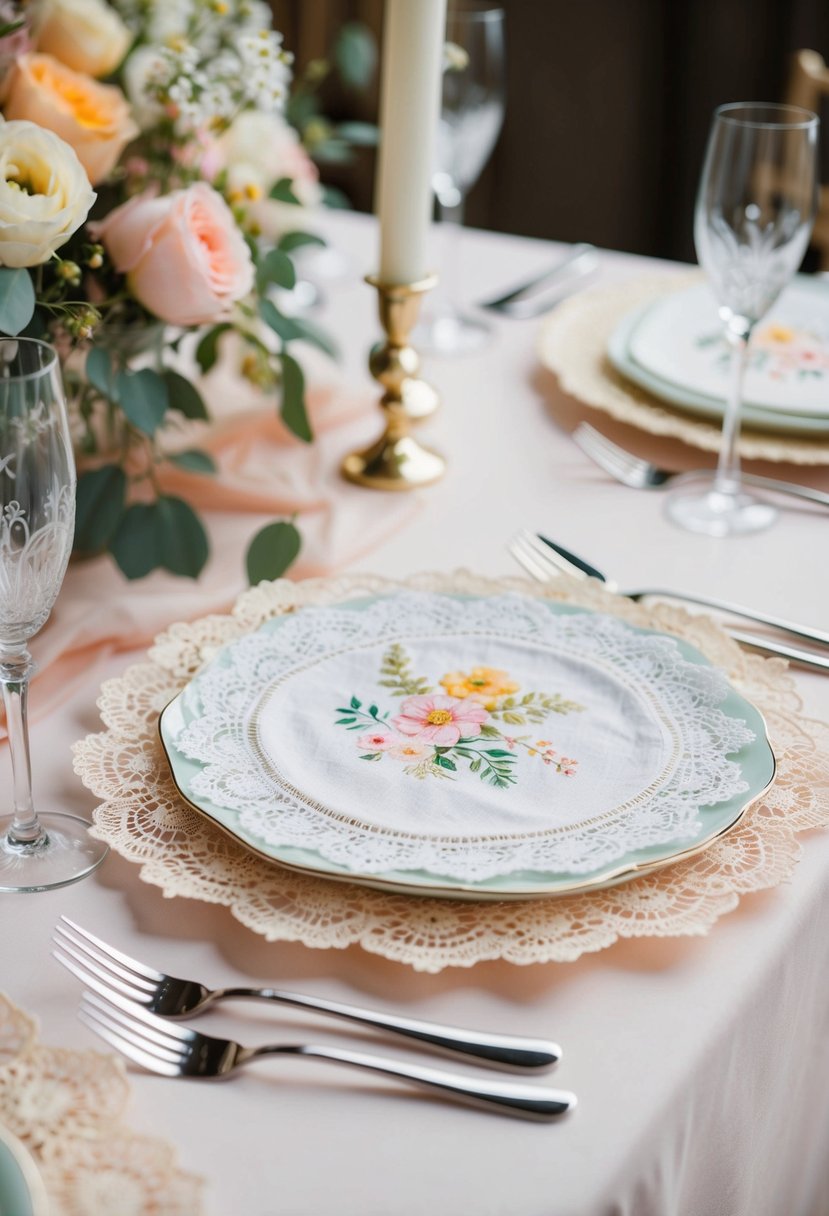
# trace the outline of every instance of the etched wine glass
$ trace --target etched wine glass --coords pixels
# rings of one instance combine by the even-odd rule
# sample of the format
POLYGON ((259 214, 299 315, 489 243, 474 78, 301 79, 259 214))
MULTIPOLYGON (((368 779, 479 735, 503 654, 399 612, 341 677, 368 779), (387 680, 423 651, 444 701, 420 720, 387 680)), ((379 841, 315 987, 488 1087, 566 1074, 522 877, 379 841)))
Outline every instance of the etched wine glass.
POLYGON ((75 470, 57 351, 46 343, 30 339, 0 338, 0 674, 11 758, 13 814, 0 817, 0 891, 17 892, 52 889, 84 877, 103 860, 108 848, 88 835, 88 823, 74 815, 58 812, 37 815, 33 802, 27 719, 28 681, 35 670, 27 644, 46 622, 59 592, 72 547, 75 509, 75 470))
POLYGON ((719 106, 714 115, 695 211, 695 244, 700 263, 708 275, 731 349, 729 387, 725 405, 719 458, 716 470, 691 488, 674 491, 665 503, 669 518, 686 529, 713 536, 749 533, 768 527, 776 517, 776 508, 747 494, 741 482, 738 444, 743 385, 753 329, 795 274, 806 251, 816 211, 818 119, 812 112, 792 105, 738 103, 719 106))
POLYGON ((441 253, 439 260, 440 283, 426 317, 417 331, 417 344, 421 349, 448 354, 477 350, 486 340, 491 328, 480 318, 465 314, 460 305, 460 249, 466 197, 490 157, 502 127, 504 115, 504 9, 474 0, 450 0, 447 18, 441 112, 437 137, 436 166, 431 179, 440 223, 437 227, 441 253))

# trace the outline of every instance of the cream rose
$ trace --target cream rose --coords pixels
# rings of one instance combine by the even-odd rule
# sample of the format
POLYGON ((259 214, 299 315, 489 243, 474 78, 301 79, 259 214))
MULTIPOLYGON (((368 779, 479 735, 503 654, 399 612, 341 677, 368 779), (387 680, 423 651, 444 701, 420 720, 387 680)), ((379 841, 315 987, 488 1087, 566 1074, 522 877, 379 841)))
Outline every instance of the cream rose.
POLYGON ((98 83, 86 75, 71 70, 50 55, 37 53, 22 56, 15 69, 5 107, 6 118, 29 120, 56 133, 75 150, 93 186, 104 179, 112 170, 127 143, 139 133, 125 97, 117 87, 98 83))
POLYGON ((112 211, 95 229, 96 239, 102 240, 117 271, 125 273, 131 290, 141 304, 160 319, 181 326, 208 324, 229 315, 233 304, 253 290, 254 268, 249 250, 226 203, 213 188, 202 182, 159 197, 140 196, 112 211))
POLYGON ((303 226, 302 212, 296 205, 281 203, 267 197, 274 183, 286 178, 291 181, 293 191, 302 207, 310 208, 319 204, 321 196, 317 170, 301 143, 296 132, 279 114, 249 110, 240 113, 208 152, 207 163, 210 177, 223 170, 226 175, 228 197, 244 205, 249 219, 259 232, 274 240, 285 231, 303 226))
POLYGON ((89 184, 88 178, 73 149, 52 132, 27 121, 0 122, 0 265, 13 268, 30 267, 44 263, 83 224, 96 197, 89 184))
POLYGON ((96 77, 107 76, 121 63, 132 41, 132 35, 114 8, 103 0, 41 0, 35 11, 35 37, 37 50, 54 56, 71 69, 96 77))

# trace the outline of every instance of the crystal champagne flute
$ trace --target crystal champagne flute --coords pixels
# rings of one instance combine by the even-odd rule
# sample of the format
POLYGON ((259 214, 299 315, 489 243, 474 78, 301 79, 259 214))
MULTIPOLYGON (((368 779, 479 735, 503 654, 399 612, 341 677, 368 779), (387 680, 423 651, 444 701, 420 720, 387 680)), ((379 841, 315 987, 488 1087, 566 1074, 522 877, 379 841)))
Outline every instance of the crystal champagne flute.
POLYGON ((108 848, 88 835, 88 824, 78 817, 60 812, 38 815, 33 805, 27 717, 27 686, 34 669, 27 643, 45 625, 59 591, 72 547, 75 507, 75 472, 58 357, 52 346, 32 339, 0 338, 0 676, 11 757, 13 814, 0 818, 0 892, 47 890, 83 878, 103 860, 108 848))
POLYGON ((754 532, 770 525, 777 515, 774 507, 747 494, 742 486, 737 445, 745 369, 752 332, 798 269, 807 247, 816 210, 818 118, 810 111, 791 105, 739 103, 718 107, 713 120, 695 212, 695 243, 698 257, 713 287, 731 351, 730 383, 724 411, 719 461, 715 472, 699 487, 674 491, 665 504, 670 519, 689 530, 715 536, 754 532))
POLYGON ((418 331, 417 345, 425 350, 447 354, 464 353, 478 348, 486 341, 490 328, 482 319, 464 314, 460 306, 460 247, 466 197, 490 157, 504 120, 504 9, 474 0, 450 0, 446 30, 446 44, 441 111, 437 140, 436 163, 432 181, 440 222, 437 230, 441 241, 440 280, 433 304, 418 331))

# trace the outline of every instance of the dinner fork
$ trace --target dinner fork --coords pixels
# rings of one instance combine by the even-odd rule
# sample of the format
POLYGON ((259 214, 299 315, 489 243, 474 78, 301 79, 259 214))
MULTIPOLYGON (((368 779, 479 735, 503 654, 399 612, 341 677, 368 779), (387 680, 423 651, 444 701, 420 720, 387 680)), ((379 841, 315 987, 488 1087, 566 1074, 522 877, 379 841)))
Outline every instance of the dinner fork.
POLYGON ((109 945, 63 915, 55 928, 55 958, 90 989, 111 1001, 118 994, 164 1018, 181 1018, 199 1013, 221 1000, 244 998, 263 999, 341 1018, 409 1039, 444 1052, 473 1058, 480 1063, 512 1070, 545 1068, 555 1064, 562 1055, 560 1046, 550 1041, 519 1036, 474 1032, 408 1017, 377 1012, 316 997, 276 989, 239 987, 211 989, 195 981, 177 978, 150 968, 109 945))
MULTIPOLYGON (((592 577, 603 583, 607 590, 637 601, 652 597, 679 600, 742 616, 759 624, 773 627, 824 645, 829 645, 829 634, 816 630, 812 631, 776 617, 753 613, 738 605, 686 593, 654 589, 622 590, 597 569, 556 543, 525 530, 516 535, 508 546, 509 552, 536 581, 549 582, 561 573, 580 579, 592 577)), ((747 633, 728 624, 724 629, 735 641, 770 654, 777 655, 822 672, 829 671, 829 659, 815 653, 761 636, 747 633)))
MULTIPOLYGON (((670 484, 692 479, 698 475, 694 472, 678 472, 666 470, 628 451, 587 423, 580 423, 572 434, 573 440, 584 453, 614 478, 629 487, 640 489, 660 489, 670 484)), ((742 472, 742 481, 778 493, 803 499, 829 507, 829 493, 810 487, 753 474, 742 472)))
POLYGON ((106 1001, 93 993, 84 993, 78 1015, 86 1026, 126 1057, 150 1071, 168 1077, 223 1078, 251 1061, 270 1055, 310 1057, 396 1077, 417 1086, 437 1090, 474 1105, 530 1119, 549 1120, 575 1107, 576 1097, 570 1092, 492 1080, 485 1082, 429 1067, 399 1062, 387 1057, 327 1046, 292 1044, 274 1044, 251 1048, 165 1021, 125 998, 112 994, 106 1001))

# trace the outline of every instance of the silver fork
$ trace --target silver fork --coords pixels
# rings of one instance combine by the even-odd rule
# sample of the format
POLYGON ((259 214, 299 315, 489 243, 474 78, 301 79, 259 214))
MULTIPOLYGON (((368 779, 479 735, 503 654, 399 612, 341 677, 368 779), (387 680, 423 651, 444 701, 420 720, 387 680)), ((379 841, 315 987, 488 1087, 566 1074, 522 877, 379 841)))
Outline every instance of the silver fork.
MULTIPOLYGON (((692 603, 741 616, 760 624, 779 629, 823 645, 829 645, 829 634, 816 630, 812 631, 775 617, 752 613, 738 605, 685 593, 655 589, 621 590, 599 570, 557 544, 525 530, 519 533, 508 545, 509 552, 528 573, 539 582, 549 582, 562 573, 580 579, 592 577, 603 583, 607 590, 637 601, 652 597, 670 599, 692 603)), ((751 634, 728 625, 724 630, 737 642, 767 653, 784 657, 803 666, 823 672, 829 671, 829 658, 762 636, 751 634)))
MULTIPOLYGON (((573 440, 585 454, 615 479, 630 487, 640 489, 661 489, 672 483, 680 484, 697 476, 694 472, 685 473, 666 470, 628 451, 608 438, 588 423, 580 423, 572 435, 573 440)), ((743 481, 763 489, 809 501, 829 507, 829 493, 810 487, 744 472, 740 475, 743 481)))
POLYGON ((465 1030, 418 1019, 383 1013, 284 990, 240 987, 210 989, 195 981, 177 978, 150 968, 109 945, 63 915, 55 930, 53 956, 88 988, 110 1001, 119 995, 164 1018, 180 1018, 201 1012, 220 1000, 246 998, 267 1000, 337 1017, 416 1041, 422 1045, 448 1053, 473 1058, 480 1063, 512 1070, 537 1069, 551 1066, 561 1058, 561 1048, 551 1041, 465 1030))
POLYGON ((484 1082, 429 1067, 398 1062, 387 1057, 326 1046, 290 1044, 272 1044, 253 1048, 245 1047, 231 1040, 214 1037, 168 1022, 115 994, 105 1000, 93 993, 84 993, 78 1016, 91 1030, 129 1059, 154 1073, 169 1077, 221 1078, 252 1061, 271 1055, 311 1057, 399 1078, 416 1086, 440 1091, 468 1103, 492 1110, 537 1120, 547 1120, 562 1114, 576 1106, 576 1096, 569 1092, 491 1080, 484 1082))

